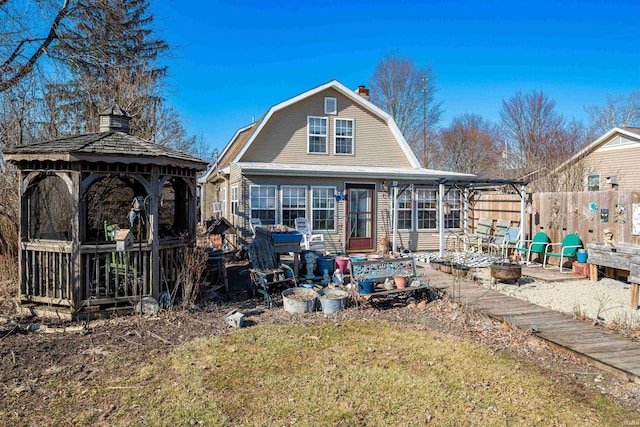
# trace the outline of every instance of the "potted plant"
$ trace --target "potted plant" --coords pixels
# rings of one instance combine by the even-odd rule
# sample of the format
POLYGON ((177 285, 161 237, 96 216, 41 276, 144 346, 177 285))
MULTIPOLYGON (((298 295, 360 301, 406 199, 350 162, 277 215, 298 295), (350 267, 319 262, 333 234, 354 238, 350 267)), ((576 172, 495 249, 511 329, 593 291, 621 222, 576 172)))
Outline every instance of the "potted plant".
POLYGON ((404 275, 396 275, 398 276, 394 276, 394 283, 397 289, 403 289, 405 288, 407 284, 407 280, 408 276, 404 275))

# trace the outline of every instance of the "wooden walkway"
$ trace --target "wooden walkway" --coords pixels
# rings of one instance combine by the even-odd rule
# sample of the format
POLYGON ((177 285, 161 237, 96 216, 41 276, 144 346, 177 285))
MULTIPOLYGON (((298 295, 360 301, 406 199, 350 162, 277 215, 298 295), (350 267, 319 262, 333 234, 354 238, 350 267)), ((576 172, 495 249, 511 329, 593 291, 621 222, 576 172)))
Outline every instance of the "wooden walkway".
POLYGON ((488 289, 468 280, 457 281, 453 290, 453 276, 432 269, 421 263, 420 273, 426 273, 431 287, 443 289, 455 300, 468 305, 492 318, 505 322, 514 327, 524 330, 531 330, 539 337, 559 348, 566 350, 608 372, 635 383, 640 383, 640 343, 624 337, 615 332, 593 326, 587 322, 576 320, 567 315, 488 289))

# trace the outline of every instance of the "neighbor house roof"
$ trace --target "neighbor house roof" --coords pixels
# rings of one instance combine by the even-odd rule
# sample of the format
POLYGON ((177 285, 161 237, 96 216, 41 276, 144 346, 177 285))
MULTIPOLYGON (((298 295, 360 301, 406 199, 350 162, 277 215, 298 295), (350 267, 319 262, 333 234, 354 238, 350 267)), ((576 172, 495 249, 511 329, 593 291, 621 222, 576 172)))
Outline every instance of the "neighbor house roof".
POLYGON ((553 171, 553 173, 561 171, 571 164, 572 164, 588 155, 607 142, 611 137, 617 133, 636 139, 640 139, 640 128, 632 127, 614 127, 571 157, 564 162, 553 171))
POLYGON ((173 165, 177 163, 200 170, 206 169, 206 162, 192 156, 129 134, 115 131, 110 131, 73 136, 60 139, 23 145, 5 151, 5 159, 14 161, 29 160, 73 161, 136 163, 151 163, 161 165, 173 165))

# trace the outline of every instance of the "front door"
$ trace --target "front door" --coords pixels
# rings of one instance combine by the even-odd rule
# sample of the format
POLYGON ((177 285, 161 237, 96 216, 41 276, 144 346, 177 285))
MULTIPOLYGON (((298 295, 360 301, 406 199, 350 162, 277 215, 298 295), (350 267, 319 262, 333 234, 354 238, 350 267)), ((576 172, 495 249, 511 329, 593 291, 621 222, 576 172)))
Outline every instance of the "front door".
POLYGON ((371 251, 374 249, 374 233, 375 227, 374 210, 375 202, 374 204, 375 184, 346 184, 347 191, 346 218, 348 218, 346 229, 347 242, 346 247, 348 252, 371 251))

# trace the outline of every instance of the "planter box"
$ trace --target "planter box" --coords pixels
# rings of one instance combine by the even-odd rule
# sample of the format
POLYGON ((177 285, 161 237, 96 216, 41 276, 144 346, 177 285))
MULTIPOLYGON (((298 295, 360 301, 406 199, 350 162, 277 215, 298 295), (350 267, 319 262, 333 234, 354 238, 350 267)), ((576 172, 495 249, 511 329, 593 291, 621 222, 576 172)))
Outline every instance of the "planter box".
POLYGON ((276 244, 298 244, 302 241, 303 235, 300 231, 288 231, 280 232, 272 231, 271 234, 272 241, 276 244))

